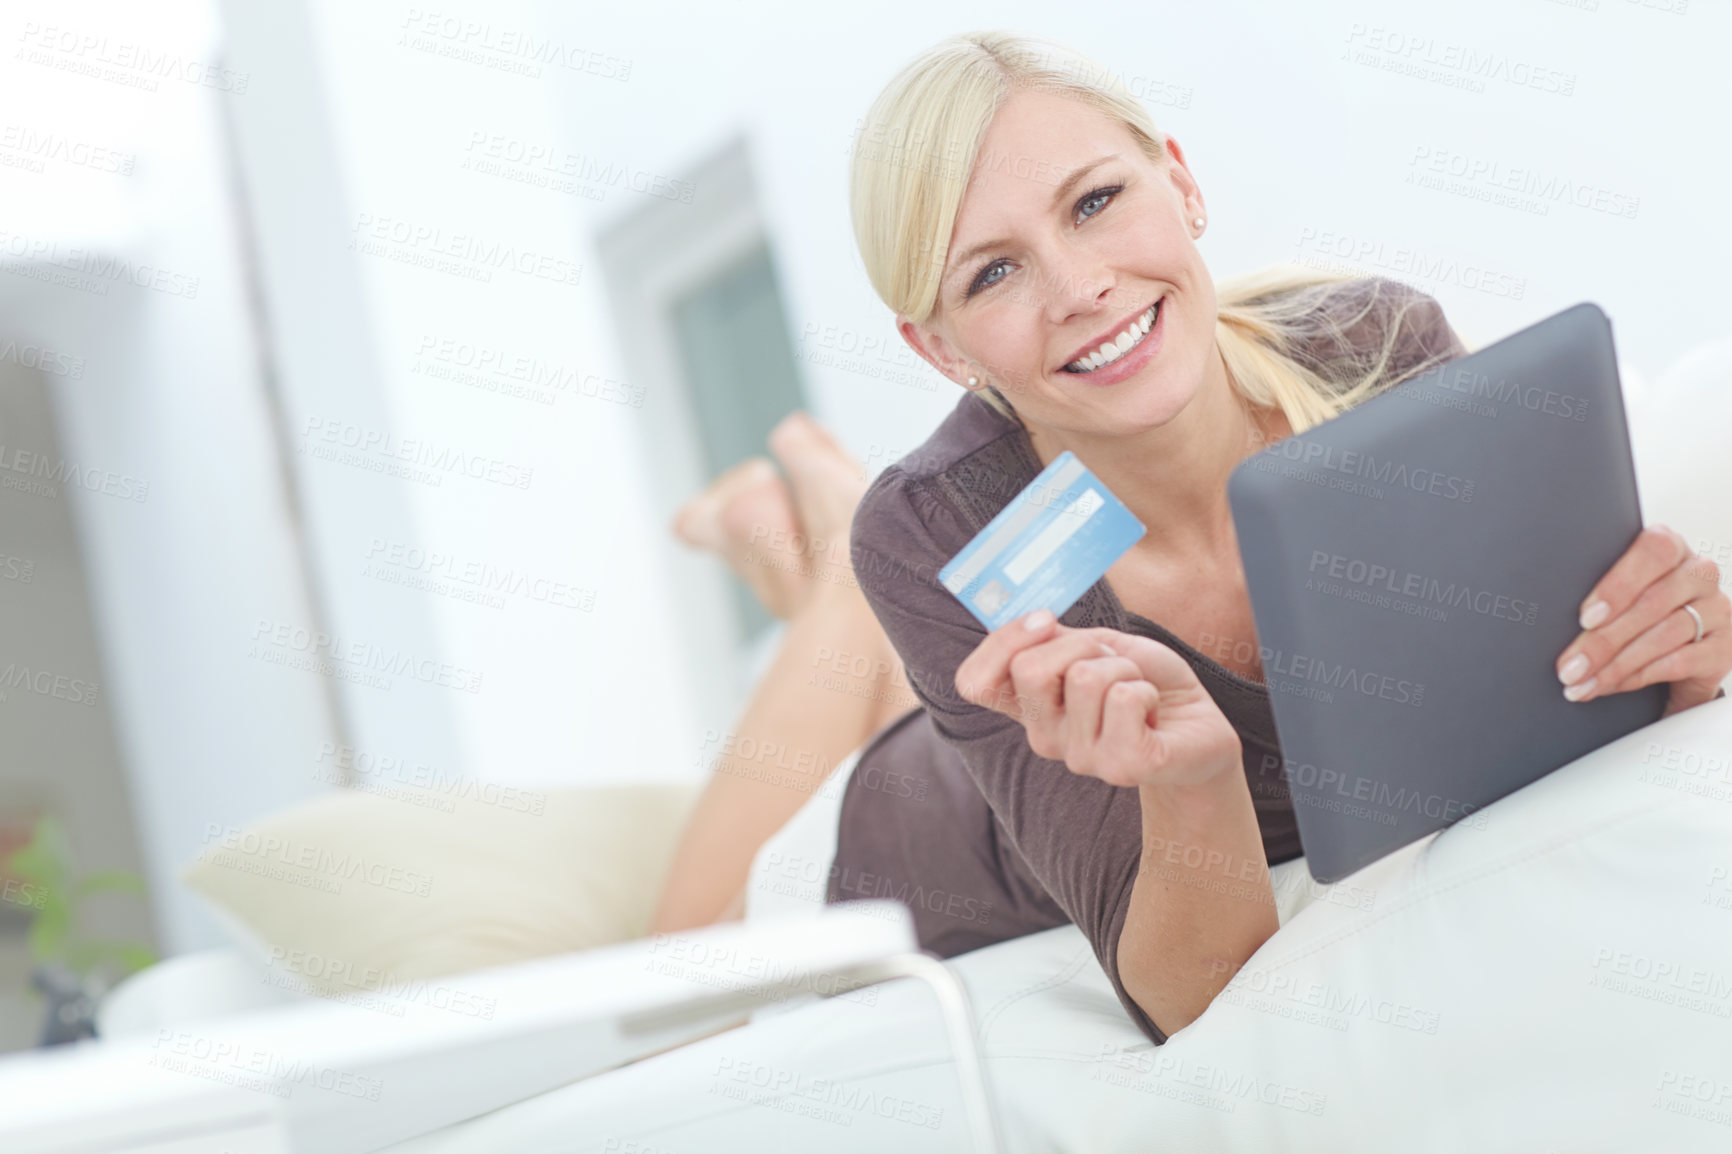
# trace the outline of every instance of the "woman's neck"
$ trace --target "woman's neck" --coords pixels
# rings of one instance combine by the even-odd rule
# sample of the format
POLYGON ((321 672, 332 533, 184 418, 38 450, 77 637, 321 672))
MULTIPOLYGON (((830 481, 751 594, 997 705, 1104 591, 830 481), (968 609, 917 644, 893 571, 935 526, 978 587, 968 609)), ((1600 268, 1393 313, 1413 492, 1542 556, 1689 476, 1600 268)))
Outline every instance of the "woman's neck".
POLYGON ((1291 431, 1280 411, 1263 411, 1262 423, 1232 387, 1218 348, 1209 359, 1205 379, 1188 405, 1164 425, 1133 436, 1104 437, 1054 430, 1025 421, 1034 450, 1044 467, 1067 449, 1074 451, 1101 480, 1149 530, 1139 547, 1170 556, 1216 555, 1232 542, 1232 519, 1225 486, 1233 468, 1248 455, 1291 431))

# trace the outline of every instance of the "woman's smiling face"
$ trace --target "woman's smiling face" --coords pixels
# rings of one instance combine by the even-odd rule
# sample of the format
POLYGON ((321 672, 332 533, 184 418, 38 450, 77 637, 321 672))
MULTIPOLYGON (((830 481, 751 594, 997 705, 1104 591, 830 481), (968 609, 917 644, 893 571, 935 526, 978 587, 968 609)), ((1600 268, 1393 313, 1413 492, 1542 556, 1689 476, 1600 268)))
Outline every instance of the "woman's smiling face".
POLYGON ((1123 435, 1164 424, 1191 401, 1213 353, 1217 305, 1213 282, 1194 244, 1194 219, 1204 215, 1202 198, 1175 143, 1165 164, 1150 161, 1126 126, 1072 97, 1027 89, 1006 100, 989 128, 957 215, 934 313, 922 326, 898 317, 899 328, 920 353, 959 384, 983 370, 1027 422, 1073 433, 1123 435))

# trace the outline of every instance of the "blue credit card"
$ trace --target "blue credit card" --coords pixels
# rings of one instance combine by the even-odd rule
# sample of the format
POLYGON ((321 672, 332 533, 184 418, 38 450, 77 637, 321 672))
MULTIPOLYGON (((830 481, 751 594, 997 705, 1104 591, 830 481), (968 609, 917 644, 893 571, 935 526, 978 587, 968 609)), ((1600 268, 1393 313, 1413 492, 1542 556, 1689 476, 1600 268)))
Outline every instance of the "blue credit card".
POLYGON ((940 582, 990 631, 1042 607, 1061 617, 1146 531, 1146 527, 1068 449, 1052 462, 939 571, 940 582))

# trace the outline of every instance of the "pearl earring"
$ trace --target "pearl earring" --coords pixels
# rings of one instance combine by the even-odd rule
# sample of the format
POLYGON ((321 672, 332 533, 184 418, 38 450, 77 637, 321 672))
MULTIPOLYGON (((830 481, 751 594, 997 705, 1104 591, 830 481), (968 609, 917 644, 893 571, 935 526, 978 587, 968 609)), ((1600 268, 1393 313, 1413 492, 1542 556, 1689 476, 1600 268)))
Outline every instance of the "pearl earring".
POLYGON ((1197 217, 1194 221, 1194 227, 1198 229, 1199 231, 1203 229, 1205 222, 1203 217, 1197 217))
POLYGON ((968 379, 968 384, 970 388, 975 387, 978 383, 978 378, 974 376, 970 376, 968 379))

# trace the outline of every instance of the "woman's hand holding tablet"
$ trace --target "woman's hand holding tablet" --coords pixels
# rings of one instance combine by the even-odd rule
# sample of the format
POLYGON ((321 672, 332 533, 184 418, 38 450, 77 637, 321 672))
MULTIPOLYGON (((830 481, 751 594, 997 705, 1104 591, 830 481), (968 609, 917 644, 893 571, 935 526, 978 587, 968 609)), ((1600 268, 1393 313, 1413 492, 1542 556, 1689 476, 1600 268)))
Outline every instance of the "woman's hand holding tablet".
POLYGON ((1694 553, 1681 533, 1665 526, 1648 526, 1581 603, 1580 618, 1583 631, 1558 658, 1557 669, 1567 699, 1579 702, 1662 682, 1671 683, 1666 716, 1713 699, 1732 668, 1732 602, 1720 587, 1718 565, 1694 553))

